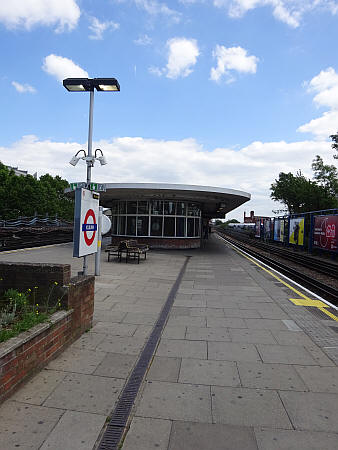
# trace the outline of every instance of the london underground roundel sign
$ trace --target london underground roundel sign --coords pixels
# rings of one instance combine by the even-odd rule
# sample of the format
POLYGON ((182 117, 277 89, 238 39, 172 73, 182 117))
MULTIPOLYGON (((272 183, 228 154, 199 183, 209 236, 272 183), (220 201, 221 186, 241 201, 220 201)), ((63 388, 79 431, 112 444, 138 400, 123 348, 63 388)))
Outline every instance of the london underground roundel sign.
POLYGON ((75 191, 75 207, 74 230, 74 247, 73 256, 80 257, 97 252, 98 226, 99 204, 99 195, 87 189, 80 188, 75 191))

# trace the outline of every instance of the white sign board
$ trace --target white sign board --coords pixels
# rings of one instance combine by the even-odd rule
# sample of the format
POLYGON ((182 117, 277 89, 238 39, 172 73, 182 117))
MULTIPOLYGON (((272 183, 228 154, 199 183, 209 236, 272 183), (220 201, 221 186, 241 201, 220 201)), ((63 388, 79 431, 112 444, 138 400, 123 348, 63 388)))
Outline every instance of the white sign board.
POLYGON ((75 194, 75 207, 74 230, 74 243, 73 256, 80 257, 95 253, 97 252, 98 229, 99 207, 99 194, 83 188, 77 188, 75 194))

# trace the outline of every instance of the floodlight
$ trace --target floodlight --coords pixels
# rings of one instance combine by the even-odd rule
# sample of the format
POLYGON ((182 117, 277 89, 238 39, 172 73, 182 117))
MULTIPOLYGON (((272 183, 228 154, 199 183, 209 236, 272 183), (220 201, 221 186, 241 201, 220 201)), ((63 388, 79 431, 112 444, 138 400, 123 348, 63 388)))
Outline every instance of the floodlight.
POLYGON ((89 91, 93 91, 93 86, 91 82, 92 81, 87 78, 68 78, 63 80, 63 85, 68 91, 75 92, 89 91))
POLYGON ((73 156, 69 162, 71 165, 76 166, 76 165, 80 159, 79 157, 73 156))
POLYGON ((115 78, 94 78, 93 81, 93 86, 99 91, 120 91, 120 86, 118 82, 115 78))
POLYGON ((102 156, 97 158, 102 166, 107 164, 107 162, 106 158, 102 155, 102 156))

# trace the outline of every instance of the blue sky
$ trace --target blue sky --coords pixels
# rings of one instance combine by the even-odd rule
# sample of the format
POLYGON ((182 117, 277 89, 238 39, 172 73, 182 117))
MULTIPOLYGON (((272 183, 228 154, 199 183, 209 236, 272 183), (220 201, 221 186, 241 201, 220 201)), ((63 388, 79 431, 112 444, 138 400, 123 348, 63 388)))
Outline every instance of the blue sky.
POLYGON ((338 67, 335 49, 338 38, 338 2, 330 0, 187 0, 162 2, 158 0, 13 0, 0 4, 0 38, 2 53, 0 84, 2 95, 0 161, 30 172, 58 174, 74 182, 85 178, 85 165, 71 166, 67 163, 77 150, 87 145, 89 97, 87 93, 70 93, 63 88, 61 79, 74 76, 117 77, 121 86, 120 93, 96 93, 94 109, 94 148, 101 147, 110 164, 94 168, 94 179, 103 182, 159 182, 212 185, 243 190, 252 193, 252 201, 228 216, 241 218, 243 211, 255 210, 257 214, 268 215, 280 207, 269 199, 269 187, 281 171, 302 171, 309 177, 312 158, 319 153, 327 163, 334 163, 329 136, 338 130, 338 67))

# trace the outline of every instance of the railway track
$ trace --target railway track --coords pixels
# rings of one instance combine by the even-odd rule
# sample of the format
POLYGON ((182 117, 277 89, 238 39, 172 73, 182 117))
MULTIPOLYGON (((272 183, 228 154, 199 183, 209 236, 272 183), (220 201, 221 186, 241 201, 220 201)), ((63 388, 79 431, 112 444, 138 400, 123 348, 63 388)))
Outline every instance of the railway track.
POLYGON ((47 245, 71 242, 73 238, 72 228, 63 228, 65 229, 41 230, 31 230, 27 229, 16 232, 0 230, 3 233, 0 233, 0 252, 4 251, 21 249, 24 248, 35 247, 47 245))
MULTIPOLYGON (((317 294, 323 298, 338 306, 338 293, 337 289, 322 282, 295 269, 290 267, 287 265, 261 254, 244 244, 218 231, 217 234, 221 236, 225 241, 236 246, 240 249, 244 251, 258 259, 269 266, 317 294)), ((335 277, 337 277, 337 272, 335 272, 335 277)))

